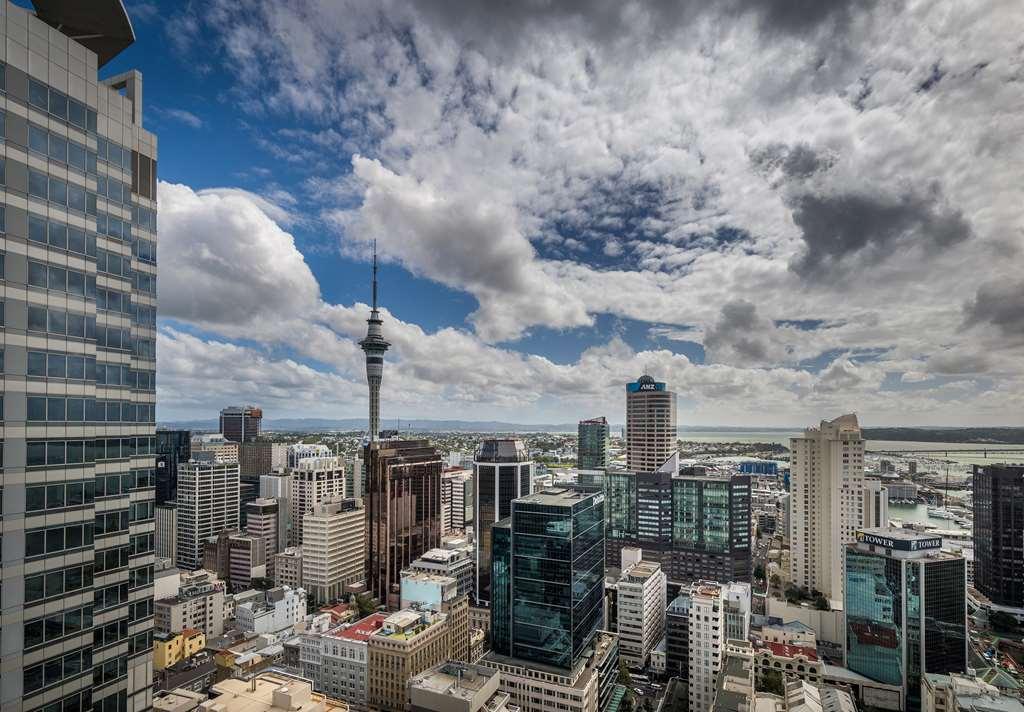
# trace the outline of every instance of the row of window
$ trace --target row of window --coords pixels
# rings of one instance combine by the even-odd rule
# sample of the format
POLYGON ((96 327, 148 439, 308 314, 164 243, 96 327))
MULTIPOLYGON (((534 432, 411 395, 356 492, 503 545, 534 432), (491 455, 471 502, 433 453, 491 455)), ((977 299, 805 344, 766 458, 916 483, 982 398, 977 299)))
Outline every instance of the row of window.
POLYGON ((130 265, 130 259, 126 256, 100 249, 96 254, 97 271, 103 273, 125 278, 126 279, 131 279, 132 271, 130 265))
POLYGON ((118 620, 112 621, 104 625, 95 627, 93 633, 94 639, 93 646, 98 649, 110 645, 115 644, 128 638, 129 619, 127 617, 118 620))
POLYGON ((75 141, 51 132, 46 129, 29 122, 28 129, 28 147, 31 151, 72 167, 82 172, 95 175, 97 171, 97 155, 85 146, 75 141))
POLYGON ((28 191, 29 195, 87 215, 97 215, 96 195, 86 190, 86 188, 36 170, 28 168, 28 191))
POLYGON ((97 232, 99 234, 109 236, 125 242, 130 242, 132 238, 131 223, 118 217, 101 213, 96 214, 97 232))
POLYGON ((136 556, 151 553, 155 550, 154 537, 153 533, 144 533, 130 536, 130 556, 136 556))
POLYGON ((28 693, 75 678, 90 671, 92 667, 92 649, 87 647, 43 662, 33 666, 25 668, 23 674, 24 692, 28 693))
POLYGON ((154 519, 154 513, 155 501, 141 501, 139 502, 132 502, 129 507, 129 517, 131 524, 142 521, 154 519))
POLYGON ((92 588, 94 576, 93 564, 90 563, 49 572, 25 577, 25 601, 28 603, 65 595, 86 588, 92 588))
POLYGON ((27 421, 32 422, 137 422, 146 423, 155 422, 155 406, 151 404, 139 404, 122 401, 106 401, 87 398, 76 398, 29 396, 27 400, 27 421))
POLYGON ((155 210, 150 209, 134 204, 131 207, 132 213, 132 223, 140 227, 146 229, 155 234, 157 231, 157 214, 155 210))
POLYGON ((79 481, 37 485, 30 485, 26 487, 26 512, 31 512, 60 509, 71 507, 85 506, 93 503, 95 498, 95 483, 93 479, 79 481))
POLYGON ((26 450, 26 466, 31 467, 89 463, 104 460, 125 458, 137 455, 155 454, 155 437, 149 436, 80 440, 28 440, 26 450))
POLYGON ((96 290, 95 298, 98 311, 110 312, 120 314, 133 315, 134 311, 130 294, 110 289, 101 288, 96 290))
POLYGON ((31 558, 93 546, 95 524, 91 522, 85 522, 40 529, 25 531, 25 558, 31 558))
MULTIPOLYGON (((89 339, 96 339, 96 317, 82 314, 71 313, 55 309, 49 309, 39 306, 28 306, 27 327, 30 331, 89 339)), ((130 344, 130 333, 128 341, 130 344)))
MULTIPOLYGON (((92 689, 88 688, 52 702, 41 708, 36 708, 35 712, 93 712, 92 699, 92 689)), ((111 709, 109 712, 127 712, 126 707, 122 709, 111 709)), ((105 708, 102 712, 108 712, 105 708)), ((123 690, 121 694, 125 694, 123 690)))
POLYGON ((30 649, 39 645, 55 641, 65 637, 87 631, 93 626, 93 608, 91 604, 83 607, 67 610, 54 614, 25 622, 24 627, 24 649, 30 649))
POLYGON ((127 675, 127 656, 119 656, 119 657, 106 661, 101 665, 96 665, 93 669, 93 682, 95 688, 118 679, 127 675))
POLYGON ((102 611, 128 602, 129 588, 128 583, 119 583, 94 590, 94 605, 97 613, 102 611))
POLYGON ((29 240, 43 244, 47 244, 51 247, 91 257, 97 257, 96 236, 78 227, 70 226, 65 223, 54 220, 49 220, 33 214, 28 215, 28 234, 29 240))
POLYGON ((28 285, 58 291, 89 298, 95 298, 97 294, 95 275, 91 275, 78 271, 29 260, 28 265, 28 285))
POLYGON ((94 527, 96 536, 103 536, 128 531, 129 527, 129 515, 128 510, 122 510, 113 512, 97 513, 95 517, 94 527))
POLYGON ((45 83, 29 78, 28 82, 29 86, 28 99, 31 106, 69 123, 85 131, 95 133, 97 129, 97 112, 78 101, 69 97, 65 94, 49 87, 45 83))
MULTIPOLYGON (((155 371, 136 371, 122 365, 97 363, 95 357, 65 355, 61 353, 51 353, 35 351, 28 351, 27 375, 31 377, 64 378, 74 380, 92 381, 99 385, 127 386, 135 389, 152 390, 155 386, 155 371)), ((3 351, 0 349, 0 372, 3 371, 3 351)))
POLYGON ((96 179, 97 181, 97 194, 108 199, 109 201, 126 205, 130 205, 131 201, 131 193, 130 186, 112 177, 102 175, 98 175, 96 179))
POLYGON ((156 295, 156 290, 157 284, 156 279, 156 275, 140 271, 133 271, 132 278, 133 286, 136 291, 147 294, 156 295))
POLYGON ((152 564, 129 570, 129 589, 133 590, 140 587, 153 585, 154 575, 154 566, 152 564))

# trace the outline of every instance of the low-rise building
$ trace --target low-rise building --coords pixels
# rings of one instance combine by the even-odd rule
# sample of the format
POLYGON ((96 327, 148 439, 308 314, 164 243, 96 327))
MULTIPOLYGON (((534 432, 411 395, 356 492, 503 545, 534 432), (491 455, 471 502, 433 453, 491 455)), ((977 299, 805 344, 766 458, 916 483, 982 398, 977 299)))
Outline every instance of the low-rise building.
POLYGON ((301 547, 288 547, 274 556, 274 581, 276 585, 296 588, 303 587, 302 571, 303 551, 301 547))
POLYGON ((426 551, 422 556, 411 563, 407 570, 416 572, 446 576, 453 578, 457 581, 459 594, 472 596, 475 578, 475 563, 471 546, 464 548, 436 548, 426 551))
POLYGON ((500 689, 510 696, 510 705, 520 708, 521 712, 550 712, 555 709, 570 712, 600 712, 607 709, 612 698, 618 667, 618 636, 606 633, 597 633, 587 654, 582 656, 571 670, 543 665, 532 661, 524 661, 498 654, 492 650, 479 659, 479 664, 500 672, 500 689))
POLYGON ((158 712, 193 712, 199 708, 201 704, 207 700, 207 695, 203 693, 181 688, 171 690, 159 691, 153 695, 153 711, 158 712))
POLYGON ((500 673, 488 667, 461 662, 448 662, 431 668, 413 677, 408 683, 410 712, 506 712, 510 695, 500 690, 500 673))
POLYGON ((350 625, 344 625, 324 631, 309 631, 300 635, 300 654, 299 663, 303 675, 312 681, 315 689, 338 699, 346 701, 355 712, 364 712, 367 707, 367 641, 383 624, 388 616, 383 613, 374 613, 350 625))
POLYGON ((306 616, 306 592, 302 589, 293 589, 281 586, 270 589, 263 593, 263 601, 250 601, 237 605, 235 611, 235 619, 240 629, 258 634, 278 634, 291 629, 297 624, 302 622, 306 616))
POLYGON ((153 683, 155 691, 178 690, 188 690, 192 692, 204 693, 215 680, 217 668, 213 654, 207 650, 203 650, 189 658, 161 670, 154 670, 154 678, 153 683))
POLYGON ((206 644, 206 637, 201 630, 187 628, 178 633, 155 633, 153 647, 153 666, 156 671, 176 664, 181 661, 190 658, 204 649, 206 644))
POLYGON ((219 712, 349 712, 348 704, 313 691, 310 681, 276 671, 260 673, 250 679, 228 679, 215 683, 210 690, 213 704, 209 710, 219 712))
POLYGON ((202 631, 209 637, 221 635, 224 630, 224 613, 225 583, 212 572, 200 569, 195 571, 180 573, 178 591, 177 595, 154 601, 154 624, 155 632, 174 633, 187 629, 197 629, 202 631))
POLYGON ((381 625, 368 639, 368 688, 367 692, 368 708, 373 711, 388 712, 404 712, 406 703, 406 686, 409 679, 423 671, 444 661, 448 656, 449 640, 446 614, 426 610, 422 611, 406 609, 388 616, 381 625))
POLYGON ((996 687, 973 676, 957 674, 946 675, 926 673, 922 675, 921 704, 921 712, 1024 712, 1024 704, 1019 698, 1001 694, 996 687))

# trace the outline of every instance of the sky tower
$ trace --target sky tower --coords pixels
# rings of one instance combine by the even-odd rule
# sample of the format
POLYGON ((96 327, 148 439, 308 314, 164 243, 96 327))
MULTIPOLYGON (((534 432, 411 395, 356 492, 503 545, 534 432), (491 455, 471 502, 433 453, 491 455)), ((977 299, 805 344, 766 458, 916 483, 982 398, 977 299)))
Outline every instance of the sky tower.
POLYGON ((372 284, 372 308, 370 317, 367 321, 368 325, 367 336, 358 343, 366 355, 366 370, 369 389, 369 434, 371 442, 375 442, 378 438, 380 430, 380 402, 379 397, 382 378, 384 355, 390 345, 383 337, 382 330, 382 321, 379 314, 377 302, 377 268, 376 241, 374 241, 373 251, 372 284))

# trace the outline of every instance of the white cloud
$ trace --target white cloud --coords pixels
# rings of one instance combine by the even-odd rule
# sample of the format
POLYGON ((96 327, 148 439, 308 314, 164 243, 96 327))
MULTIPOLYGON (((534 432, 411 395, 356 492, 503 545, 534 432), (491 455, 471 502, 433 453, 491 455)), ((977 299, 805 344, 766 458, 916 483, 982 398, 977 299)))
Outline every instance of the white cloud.
POLYGON ((204 121, 199 117, 193 113, 182 109, 168 108, 170 109, 158 109, 159 113, 164 116, 178 122, 197 129, 204 126, 204 121))

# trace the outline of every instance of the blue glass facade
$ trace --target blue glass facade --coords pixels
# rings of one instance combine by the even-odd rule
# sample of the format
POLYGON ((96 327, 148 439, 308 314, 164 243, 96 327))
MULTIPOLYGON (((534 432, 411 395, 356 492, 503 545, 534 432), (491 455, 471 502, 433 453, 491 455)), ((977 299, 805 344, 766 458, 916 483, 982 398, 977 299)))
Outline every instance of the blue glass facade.
POLYGON ((569 670, 576 664, 597 633, 602 618, 604 557, 604 497, 600 494, 587 494, 564 490, 549 490, 514 501, 508 529, 503 522, 493 528, 492 573, 495 583, 492 605, 492 644, 496 652, 520 659, 569 670))
POLYGON ((923 553, 916 547, 935 546, 925 536, 912 541, 905 537, 889 541, 894 548, 863 543, 849 546, 846 552, 846 662, 849 669, 879 682, 903 687, 907 712, 917 712, 921 707, 921 676, 925 673, 945 674, 965 672, 967 663, 966 570, 963 558, 935 551, 923 553), (894 549, 916 553, 893 553, 894 549))

